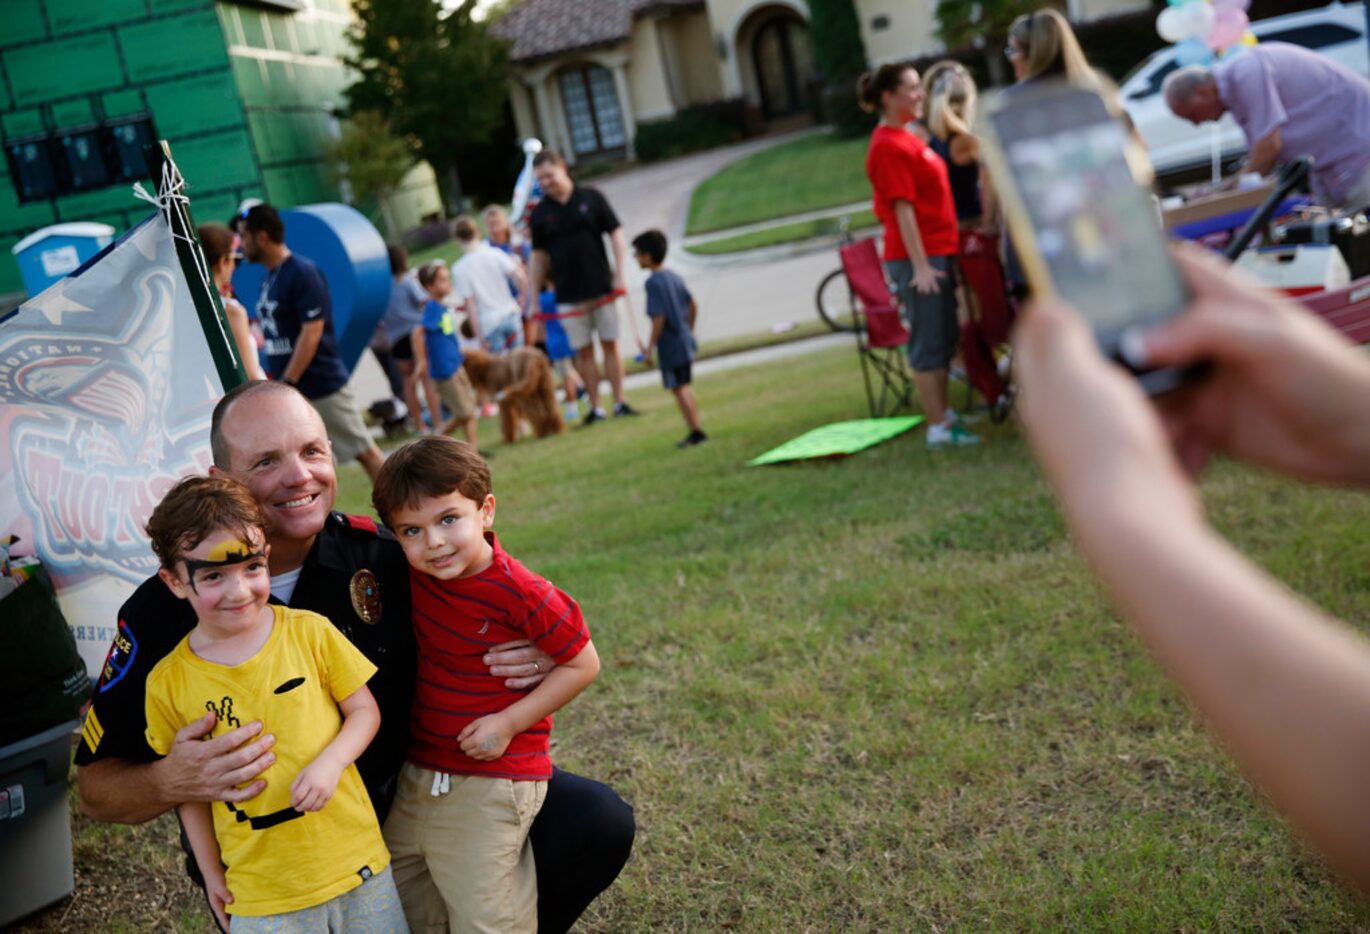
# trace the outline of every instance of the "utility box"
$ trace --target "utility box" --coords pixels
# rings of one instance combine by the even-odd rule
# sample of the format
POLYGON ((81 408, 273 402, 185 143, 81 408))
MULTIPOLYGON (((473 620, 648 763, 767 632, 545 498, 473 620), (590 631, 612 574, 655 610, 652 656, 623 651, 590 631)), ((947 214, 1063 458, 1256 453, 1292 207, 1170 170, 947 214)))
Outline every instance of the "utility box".
POLYGON ((0 929, 7 926, 70 895, 74 888, 73 862, 67 779, 71 758, 72 736, 81 723, 76 719, 0 749, 0 880, 0 929))
POLYGON ((38 230, 23 239, 11 249, 19 265, 24 287, 32 298, 79 267, 113 242, 116 231, 109 225, 90 222, 73 222, 53 225, 38 230))

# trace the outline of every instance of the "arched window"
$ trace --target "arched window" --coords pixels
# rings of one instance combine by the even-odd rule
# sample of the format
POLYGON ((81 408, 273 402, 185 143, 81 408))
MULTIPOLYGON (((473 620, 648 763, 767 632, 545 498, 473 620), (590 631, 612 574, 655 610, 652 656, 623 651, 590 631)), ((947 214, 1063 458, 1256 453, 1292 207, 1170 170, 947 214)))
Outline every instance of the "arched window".
POLYGON ((577 156, 598 155, 622 155, 626 147, 626 139, 617 91, 613 77, 607 69, 597 65, 589 65, 565 70, 559 73, 558 82, 573 149, 577 156))

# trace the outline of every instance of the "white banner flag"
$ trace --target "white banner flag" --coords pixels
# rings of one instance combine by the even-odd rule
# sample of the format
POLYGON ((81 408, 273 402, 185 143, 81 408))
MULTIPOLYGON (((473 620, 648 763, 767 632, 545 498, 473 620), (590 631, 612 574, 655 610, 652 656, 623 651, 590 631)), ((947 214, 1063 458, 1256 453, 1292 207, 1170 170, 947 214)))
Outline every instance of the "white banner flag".
POLYGON ((35 549, 57 585, 60 601, 89 672, 96 678, 116 634, 118 608, 138 584, 158 570, 143 527, 153 508, 180 476, 205 472, 210 464, 209 429, 211 411, 224 389, 205 333, 163 212, 144 220, 78 272, 58 282, 0 322, 0 534, 15 534, 35 549))

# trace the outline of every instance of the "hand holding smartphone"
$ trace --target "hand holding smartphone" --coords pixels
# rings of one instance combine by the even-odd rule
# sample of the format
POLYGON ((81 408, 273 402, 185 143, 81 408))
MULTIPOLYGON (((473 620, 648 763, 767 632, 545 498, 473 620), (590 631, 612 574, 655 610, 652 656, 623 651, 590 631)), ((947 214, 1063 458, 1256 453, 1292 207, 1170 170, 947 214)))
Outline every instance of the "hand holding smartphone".
POLYGON ((1175 368, 1148 369, 1132 365, 1127 348, 1148 328, 1182 312, 1191 298, 1166 245, 1151 195, 1143 186, 1151 174, 1145 158, 1097 92, 1064 83, 1043 82, 1004 92, 986 117, 983 152, 1005 214, 1008 230, 1031 289, 1039 296, 1058 296, 1077 309, 1091 324, 1100 351, 1134 373, 1149 393, 1156 394, 1178 387, 1189 372, 1175 368))

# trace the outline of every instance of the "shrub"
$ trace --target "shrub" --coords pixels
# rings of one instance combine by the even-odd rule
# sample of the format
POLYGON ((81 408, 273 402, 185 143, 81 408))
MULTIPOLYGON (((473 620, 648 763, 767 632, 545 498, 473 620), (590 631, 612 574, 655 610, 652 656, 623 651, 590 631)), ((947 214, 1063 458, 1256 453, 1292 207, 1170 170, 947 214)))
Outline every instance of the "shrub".
POLYGON ((643 122, 638 125, 634 145, 637 159, 643 163, 656 161, 703 149, 710 148, 741 139, 745 134, 745 103, 739 99, 694 106, 680 111, 672 118, 643 122))

